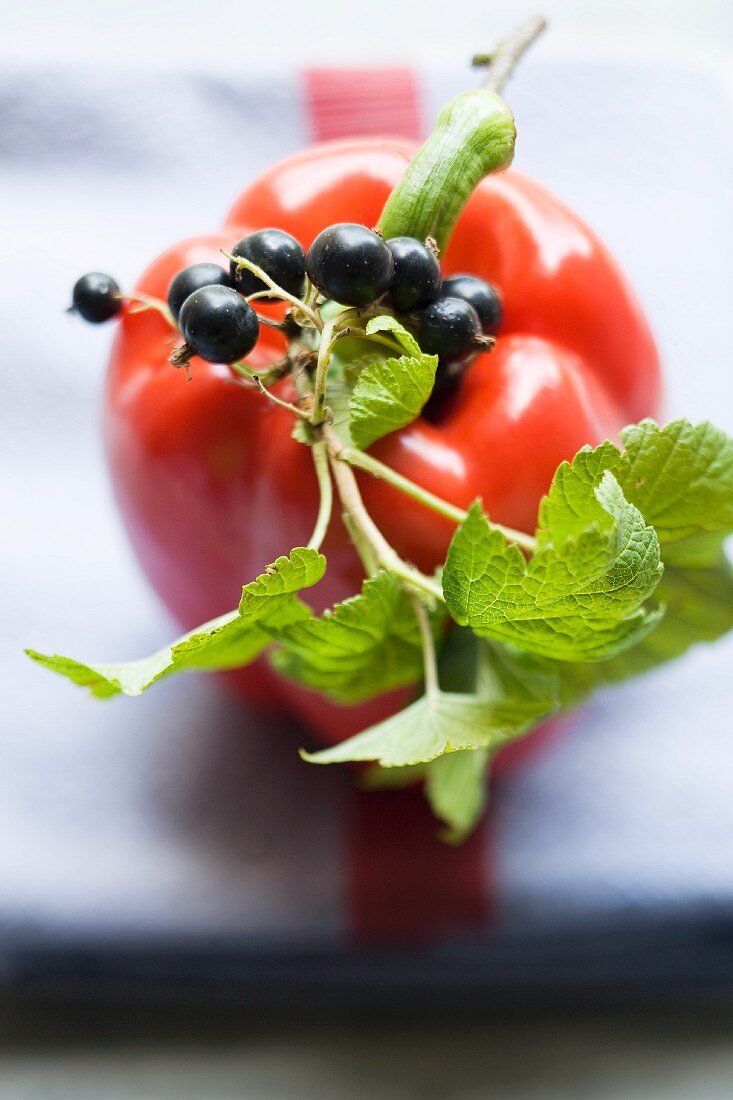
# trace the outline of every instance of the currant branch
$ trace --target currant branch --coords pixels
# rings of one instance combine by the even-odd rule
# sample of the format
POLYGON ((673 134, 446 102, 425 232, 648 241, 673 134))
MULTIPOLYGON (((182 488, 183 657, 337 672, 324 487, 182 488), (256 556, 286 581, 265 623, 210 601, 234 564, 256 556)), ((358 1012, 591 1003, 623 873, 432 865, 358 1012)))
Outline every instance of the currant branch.
MULTIPOLYGON (((389 484, 407 496, 435 512, 460 525, 466 518, 469 512, 451 504, 438 496, 423 488, 372 456, 356 448, 343 447, 337 457, 352 466, 356 467, 389 484)), ((536 538, 518 530, 498 523, 492 523, 509 541, 513 542, 529 553, 535 553, 537 546, 536 538)))
POLYGON ((435 581, 404 561, 387 541, 367 511, 352 469, 348 464, 339 459, 338 455, 341 449, 341 442, 331 425, 325 423, 321 429, 328 448, 331 468, 343 508, 360 537, 368 544, 378 564, 414 589, 440 602, 444 601, 442 589, 435 581))
POLYGON ((319 312, 308 305, 301 299, 292 294, 279 285, 263 268, 247 259, 234 253, 221 249, 221 253, 225 256, 236 271, 247 271, 263 283, 269 289, 265 291, 257 291, 244 298, 248 301, 266 297, 274 297, 289 302, 294 311, 296 320, 300 317, 320 332, 323 328, 323 320, 319 312))
POLYGON ((319 509, 314 529, 307 544, 308 548, 320 550, 328 529, 332 513, 333 495, 333 486, 330 471, 327 445, 324 440, 319 440, 312 445, 312 454, 319 490, 319 509))
POLYGON ((140 293, 128 293, 120 296, 122 301, 131 303, 130 313, 133 315, 151 311, 157 311, 163 318, 173 331, 178 332, 178 327, 169 307, 166 303, 156 297, 140 293))
POLYGON ((411 592, 410 597, 413 609, 420 631, 423 656, 425 694, 429 697, 435 696, 440 690, 439 686, 438 669, 434 641, 427 612, 424 603, 411 592))

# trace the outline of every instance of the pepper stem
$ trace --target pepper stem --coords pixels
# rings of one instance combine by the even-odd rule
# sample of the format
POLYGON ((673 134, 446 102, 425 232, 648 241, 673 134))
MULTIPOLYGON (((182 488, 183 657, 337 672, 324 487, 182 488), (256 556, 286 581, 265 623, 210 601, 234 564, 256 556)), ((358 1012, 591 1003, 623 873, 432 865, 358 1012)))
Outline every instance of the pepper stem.
POLYGON ((445 251, 458 219, 475 188, 488 175, 507 167, 513 159, 516 131, 511 111, 497 93, 507 79, 521 55, 544 28, 545 20, 538 16, 530 20, 496 49, 492 55, 479 59, 490 67, 485 86, 456 96, 440 113, 433 131, 407 168, 405 174, 388 199, 380 218, 378 229, 386 239, 404 235, 424 240, 432 237, 441 253, 445 251))
POLYGON ((486 90, 500 93, 522 55, 547 27, 547 21, 543 16, 537 15, 530 18, 496 48, 491 54, 475 56, 472 60, 473 67, 489 67, 483 86, 486 90))

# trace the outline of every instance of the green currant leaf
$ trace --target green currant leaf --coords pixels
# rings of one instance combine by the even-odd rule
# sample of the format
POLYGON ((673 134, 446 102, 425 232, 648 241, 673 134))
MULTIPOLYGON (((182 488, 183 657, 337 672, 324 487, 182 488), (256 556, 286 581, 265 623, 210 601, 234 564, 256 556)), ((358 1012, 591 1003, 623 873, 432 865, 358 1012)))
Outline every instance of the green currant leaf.
POLYGON ((649 419, 628 427, 621 433, 625 449, 619 480, 626 496, 655 528, 662 546, 665 564, 692 565, 706 564, 713 565, 719 560, 723 538, 733 531, 733 439, 706 421, 695 426, 684 420, 674 421, 662 429, 649 419))
MULTIPOLYGON (((364 582, 361 593, 344 601, 322 615, 297 621, 278 631, 280 647, 272 653, 273 664, 280 673, 341 703, 357 703, 403 685, 421 682, 423 666, 420 632, 412 606, 402 586, 391 573, 382 572, 364 582)), ((438 633, 445 617, 440 610, 432 614, 433 630, 438 633)))
POLYGON ((405 426, 416 419, 432 392, 438 360, 437 356, 419 354, 374 362, 364 367, 355 383, 349 404, 351 437, 356 446, 365 449, 380 438, 405 426))
MULTIPOLYGON (((484 701, 505 723, 507 740, 520 736, 556 710, 559 704, 559 675, 553 662, 477 638, 467 628, 455 628, 447 635, 442 648, 439 665, 441 682, 452 689, 451 695, 484 701)), ((458 843, 472 831, 485 809, 487 794, 487 773, 493 746, 449 752, 426 763, 394 767, 372 766, 361 775, 361 784, 368 789, 395 789, 423 781, 425 794, 434 812, 447 825, 442 835, 447 842, 458 843)))
MULTIPOLYGON (((712 641, 733 628, 733 569, 724 559, 712 568, 666 569, 656 593, 666 606, 666 612, 660 623, 636 645, 613 658, 604 661, 575 663, 539 657, 514 647, 476 637, 463 627, 448 634, 440 659, 441 681, 459 691, 475 691, 481 698, 500 692, 509 695, 518 689, 538 699, 538 723, 560 707, 567 709, 577 706, 593 691, 645 673, 661 664, 677 658, 694 644, 712 641)), ((445 823, 444 840, 458 844, 472 831, 485 809, 490 750, 480 749, 450 753, 425 764, 399 768, 370 767, 361 779, 365 788, 398 788, 424 781, 426 795, 436 816, 445 823)))
POLYGON ((623 429, 624 452, 608 441, 593 449, 584 447, 571 462, 561 464, 540 510, 540 540, 551 531, 553 541, 573 533, 579 509, 584 510, 588 487, 599 485, 605 470, 612 471, 629 503, 639 509, 647 523, 654 526, 661 545, 665 565, 715 565, 720 558, 722 539, 733 531, 733 440, 707 421, 695 426, 684 420, 677 420, 662 428, 649 419, 623 429))
POLYGON ((244 586, 238 609, 212 620, 150 656, 136 661, 114 664, 103 663, 85 664, 60 655, 47 656, 32 650, 26 651, 32 659, 88 689, 94 697, 107 698, 119 694, 138 696, 165 675, 190 670, 219 670, 244 666, 252 661, 271 643, 273 635, 294 622, 310 617, 311 612, 294 594, 300 590, 316 584, 325 572, 326 560, 318 551, 307 548, 295 548, 290 555, 281 557, 254 581, 244 586))
POLYGON ((420 357, 422 352, 416 338, 392 315, 380 315, 368 321, 366 328, 366 332, 369 336, 381 333, 387 333, 393 336, 408 355, 412 357, 420 357))
POLYGON ((436 691, 419 699, 395 715, 338 745, 315 753, 302 752, 303 758, 315 763, 326 764, 354 761, 376 761, 383 767, 398 767, 428 762, 446 753, 468 749, 497 747, 536 721, 536 714, 515 701, 500 703, 488 702, 472 695, 454 694, 436 691))
POLYGON ((448 610, 457 623, 469 626, 476 634, 512 644, 529 652, 568 661, 604 659, 634 644, 658 622, 661 612, 642 607, 661 577, 658 540, 637 509, 628 503, 612 473, 605 471, 597 488, 590 486, 575 500, 575 520, 572 527, 566 517, 556 543, 551 528, 543 531, 538 552, 527 562, 516 545, 508 543, 500 531, 492 527, 479 506, 474 504, 452 540, 443 575, 443 586, 448 610))
POLYGON ((715 641, 733 628, 733 569, 724 558, 714 566, 698 568, 667 567, 656 593, 665 606, 664 618, 637 645, 609 660, 594 663, 556 664, 561 702, 565 707, 574 705, 600 686, 614 684, 649 671, 681 656, 694 645, 715 641))
POLYGON ((490 751, 487 747, 449 753, 434 760, 425 766, 425 794, 434 814, 445 823, 446 827, 440 834, 448 843, 460 844, 473 830, 483 814, 487 803, 490 751))
POLYGON ((509 677, 498 664, 492 677, 485 677, 478 686, 480 694, 435 691, 425 695, 406 709, 335 747, 304 757, 320 764, 371 759, 386 768, 427 763, 446 753, 464 750, 484 748, 492 750, 524 733, 555 709, 557 704, 556 685, 553 678, 543 673, 541 679, 524 681, 521 675, 509 677))
POLYGON ((329 367, 326 386, 326 405, 330 411, 333 428, 344 446, 354 446, 350 423, 351 416, 350 403, 353 391, 360 373, 367 365, 383 361, 386 354, 385 349, 360 337, 348 337, 336 344, 329 367))
MULTIPOLYGON (((341 340, 335 345, 329 367, 326 391, 326 404, 330 410, 334 429, 345 446, 366 446, 351 435, 351 399, 361 373, 368 369, 367 382, 360 387, 359 393, 363 395, 376 385, 383 401, 386 396, 379 383, 383 363, 393 361, 400 347, 412 358, 422 359, 422 353, 413 335, 391 315, 384 315, 371 319, 366 326, 367 336, 351 335, 341 340), (381 334, 391 337, 395 346, 390 360, 389 349, 369 338, 381 334)), ((406 412, 404 408, 397 418, 390 408, 386 409, 387 421, 395 425, 385 430, 392 430, 416 418, 425 402, 425 397, 415 411, 406 412)), ((396 385, 398 390, 405 384, 404 371, 401 367, 396 373, 396 385)), ((405 399, 414 404, 415 398, 413 392, 408 386, 405 399)), ((394 368, 386 368, 389 375, 395 374, 394 368)))

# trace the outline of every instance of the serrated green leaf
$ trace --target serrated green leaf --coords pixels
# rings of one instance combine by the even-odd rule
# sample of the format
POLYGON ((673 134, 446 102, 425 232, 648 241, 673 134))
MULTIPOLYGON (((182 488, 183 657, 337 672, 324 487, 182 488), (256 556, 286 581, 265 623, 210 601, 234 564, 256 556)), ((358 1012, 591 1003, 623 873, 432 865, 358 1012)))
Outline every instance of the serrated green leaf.
POLYGON ((469 626, 476 634, 512 644, 533 653, 569 661, 602 659, 616 654, 641 639, 657 623, 661 612, 648 610, 642 606, 654 590, 662 573, 657 537, 636 508, 627 503, 613 475, 606 470, 597 488, 588 487, 584 498, 575 500, 576 518, 572 527, 566 517, 559 546, 552 543, 552 531, 546 531, 538 552, 527 562, 515 544, 508 543, 501 532, 491 526, 478 505, 474 505, 452 540, 443 576, 443 586, 448 610, 457 623, 469 626))
POLYGON ((350 425, 350 402, 354 387, 361 371, 371 363, 383 361, 386 355, 385 350, 359 337, 347 337, 335 346, 328 372, 326 390, 326 404, 330 411, 333 428, 344 446, 354 446, 350 425))
MULTIPOLYGON (((421 681, 423 665, 420 632, 411 603, 402 586, 392 574, 382 572, 363 583, 361 593, 337 605, 319 618, 309 617, 279 631, 280 648, 272 654, 273 663, 279 672, 341 703, 357 703, 397 687, 421 681)), ((439 631, 444 617, 441 610, 432 615, 433 630, 439 631)))
POLYGON ((606 441, 596 448, 584 447, 577 453, 571 462, 562 462, 556 471, 549 491, 540 503, 537 539, 540 546, 550 542, 560 545, 594 522, 603 522, 602 507, 593 493, 607 471, 612 472, 618 482, 618 468, 622 458, 621 451, 612 443, 606 441))
POLYGON ((374 362, 364 367, 355 384, 349 404, 351 437, 356 446, 364 449, 385 435, 398 430, 416 419, 432 392, 438 360, 437 356, 421 355, 415 357, 405 356, 374 362))
MULTIPOLYGON (((498 676, 506 692, 511 693, 516 685, 549 701, 555 693, 557 707, 567 709, 578 705, 593 691, 645 673, 680 656, 694 645, 715 640, 733 628, 733 571, 727 561, 721 560, 714 569, 666 569, 656 593, 667 607, 664 617, 637 645, 610 659, 593 662, 568 662, 539 657, 511 646, 474 637, 469 630, 462 629, 449 635, 446 648, 449 658, 447 665, 461 670, 463 690, 473 690, 479 693, 495 690, 493 682, 498 676)), ((453 687, 455 678, 443 680, 453 687)), ((445 666, 441 658, 441 676, 445 666)))
MULTIPOLYGON (((468 629, 458 628, 451 631, 444 642, 440 659, 440 681, 450 686, 452 696, 458 692, 468 699, 475 698, 494 708, 492 722, 500 715, 505 727, 504 742, 521 736, 557 710, 559 705, 559 675, 556 663, 477 638, 468 629)), ((494 746, 450 752, 423 764, 385 767, 375 764, 362 773, 361 784, 368 789, 398 789, 424 780, 425 793, 435 813, 448 826, 442 835, 448 842, 459 843, 475 827, 485 807, 487 787, 487 769, 494 746)))
POLYGON ((472 695, 452 695, 445 692, 436 692, 430 695, 424 695, 400 712, 340 744, 317 752, 302 752, 303 758, 314 763, 345 763, 351 760, 375 760, 384 768, 392 768, 434 760, 445 752, 488 747, 499 744, 507 736, 505 727, 493 706, 472 695))
POLYGON ((715 565, 719 558, 722 539, 733 531, 733 440, 708 422, 693 425, 684 420, 677 420, 662 428, 649 419, 623 429, 621 434, 625 449, 623 453, 609 441, 594 449, 584 447, 570 463, 562 463, 540 508, 540 542, 551 530, 553 542, 572 532, 578 520, 578 508, 585 513, 588 486, 598 486, 606 469, 614 474, 628 502, 638 508, 647 523, 654 526, 661 545, 665 564, 693 565, 715 565))
MULTIPOLYGON (((344 446, 366 446, 352 437, 350 404, 353 392, 361 373, 367 369, 378 375, 382 364, 388 359, 388 351, 382 346, 362 336, 350 335, 341 340, 335 345, 329 367, 326 392, 326 403, 331 413, 333 427, 344 446)), ((421 359, 422 354, 415 338, 394 317, 384 315, 372 319, 367 323, 366 332, 370 335, 386 334, 393 337, 395 344, 403 348, 408 355, 421 359)), ((422 407, 424 400, 415 413, 411 411, 408 420, 403 420, 399 426, 415 418, 422 407)))
POLYGON ((656 593, 665 606, 665 613, 659 624, 634 647, 609 660, 595 663, 557 664, 559 696, 564 707, 573 706, 598 687, 615 684, 650 671, 681 656, 695 645, 716 640, 733 628, 733 571, 728 561, 722 560, 715 567, 681 569, 674 567, 666 569, 656 593))
POLYGON ((521 735, 556 708, 555 684, 551 677, 543 676, 542 687, 518 677, 511 680, 497 666, 498 674, 490 684, 486 680, 483 685, 484 695, 436 691, 424 696, 406 709, 335 747, 305 757, 319 763, 365 760, 375 761, 387 768, 426 763, 446 753, 469 749, 486 748, 492 750, 521 735))
POLYGON ((380 333, 388 333, 393 336, 409 356, 420 357, 422 352, 416 338, 392 315, 381 315, 369 320, 366 326, 366 335, 374 335, 380 333))
POLYGON ((625 449, 620 480, 626 496, 655 528, 662 545, 665 563, 687 564, 714 564, 719 558, 722 539, 733 530, 733 440, 707 421, 694 426, 685 420, 676 420, 662 429, 649 419, 623 429, 621 434, 625 449), (704 544, 705 554, 698 552, 704 544))
POLYGON ((107 698, 119 694, 138 696, 165 675, 189 670, 219 670, 243 666, 254 660, 271 641, 274 633, 299 620, 310 617, 311 611, 294 595, 298 591, 317 583, 325 572, 325 558, 316 551, 308 548, 295 548, 290 555, 281 557, 254 581, 244 586, 238 609, 209 622, 148 657, 131 662, 86 664, 59 655, 47 656, 32 650, 26 651, 32 659, 89 690, 97 698, 107 698))

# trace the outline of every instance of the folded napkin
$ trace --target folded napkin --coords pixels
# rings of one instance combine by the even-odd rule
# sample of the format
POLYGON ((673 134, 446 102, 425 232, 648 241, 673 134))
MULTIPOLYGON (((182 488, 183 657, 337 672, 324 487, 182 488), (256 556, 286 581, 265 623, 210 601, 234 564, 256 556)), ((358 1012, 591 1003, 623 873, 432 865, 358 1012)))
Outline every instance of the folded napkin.
MULTIPOLYGON (((426 133, 441 104, 472 81, 470 72, 316 71, 269 78, 125 68, 10 68, 0 72, 0 208, 3 224, 0 317, 3 357, 0 407, 3 637, 0 761, 0 982, 7 989, 180 989, 281 997, 291 994, 462 993, 729 987, 733 984, 733 769, 731 641, 692 652, 680 663, 596 698, 538 758, 494 787, 489 818, 462 849, 442 846, 418 792, 360 795, 344 770, 307 767, 296 756, 301 734, 286 720, 254 714, 203 675, 163 684, 141 699, 99 704, 22 658, 22 646, 115 660, 152 651, 175 629, 140 577, 111 500, 99 439, 99 408, 110 329, 85 328, 63 314, 73 281, 85 269, 108 269, 126 286, 169 242, 217 227, 238 190, 268 164, 314 139, 377 133, 412 136, 426 133)), ((733 149, 727 96, 704 74, 666 65, 540 56, 528 60, 507 91, 519 124, 517 165, 539 177, 591 221, 630 274, 658 335, 668 377, 668 411, 733 427, 733 373, 730 362, 733 149)))

